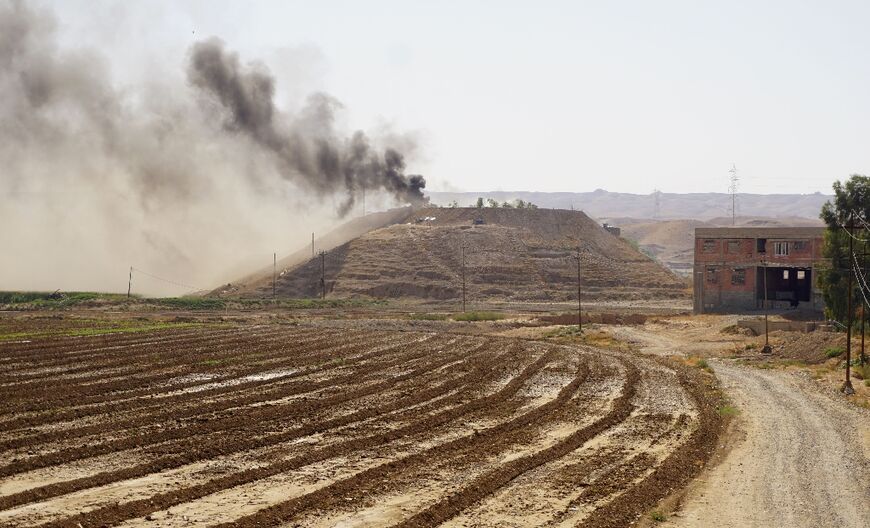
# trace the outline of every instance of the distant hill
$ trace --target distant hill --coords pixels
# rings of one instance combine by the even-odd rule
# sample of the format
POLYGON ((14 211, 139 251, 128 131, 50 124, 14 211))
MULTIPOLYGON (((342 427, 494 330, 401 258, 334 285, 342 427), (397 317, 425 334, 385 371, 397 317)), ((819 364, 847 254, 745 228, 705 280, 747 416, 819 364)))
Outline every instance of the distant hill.
MULTIPOLYGON (((428 192, 433 205, 447 205, 455 200, 461 206, 472 206, 478 197, 495 199, 500 202, 520 199, 531 202, 543 208, 578 209, 595 218, 619 217, 706 220, 717 217, 731 217, 731 195, 724 193, 660 193, 658 216, 655 207, 656 200, 653 194, 614 193, 600 190, 582 193, 558 192, 501 191, 489 192, 428 192)), ((737 214, 741 216, 754 216, 772 218, 787 217, 818 218, 822 205, 832 197, 821 193, 807 194, 756 194, 738 193, 737 198, 737 214)))
MULTIPOLYGON (((607 232, 596 222, 580 211, 542 209, 425 208, 406 213, 403 219, 397 214, 374 223, 359 219, 367 224, 364 229, 342 228, 345 233, 370 230, 333 248, 325 258, 326 295, 332 298, 374 297, 431 300, 457 299, 461 296, 462 244, 466 246, 465 269, 469 299, 477 301, 565 301, 576 298, 576 258, 579 236, 584 294, 597 299, 670 298, 685 296, 687 284, 626 241, 607 232), (373 224, 392 224, 375 228, 373 224)), ((319 258, 311 258, 310 248, 303 260, 285 259, 277 281, 277 295, 284 297, 317 297, 320 290, 321 263, 319 258)), ((271 274, 255 274, 215 291, 217 295, 270 296, 272 292, 271 274)))

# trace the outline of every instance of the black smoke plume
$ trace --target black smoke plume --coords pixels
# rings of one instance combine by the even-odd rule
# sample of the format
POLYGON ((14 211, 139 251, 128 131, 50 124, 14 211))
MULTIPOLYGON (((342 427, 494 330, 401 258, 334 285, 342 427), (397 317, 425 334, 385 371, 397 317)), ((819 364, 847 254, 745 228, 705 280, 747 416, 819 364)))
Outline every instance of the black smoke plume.
POLYGON ((421 175, 404 175, 405 163, 402 154, 393 149, 387 149, 381 158, 371 147, 364 133, 358 130, 350 139, 342 139, 333 126, 337 101, 325 94, 315 94, 309 98, 308 106, 302 114, 308 118, 295 121, 280 113, 274 106, 275 80, 262 65, 242 66, 237 54, 228 51, 219 39, 214 38, 193 44, 187 73, 189 82, 219 103, 226 113, 226 128, 246 135, 273 154, 281 166, 281 174, 288 179, 302 182, 308 188, 322 195, 346 191, 348 198, 339 211, 344 213, 353 205, 355 196, 363 189, 384 189, 400 201, 418 204, 425 201, 422 191, 426 182, 421 175))

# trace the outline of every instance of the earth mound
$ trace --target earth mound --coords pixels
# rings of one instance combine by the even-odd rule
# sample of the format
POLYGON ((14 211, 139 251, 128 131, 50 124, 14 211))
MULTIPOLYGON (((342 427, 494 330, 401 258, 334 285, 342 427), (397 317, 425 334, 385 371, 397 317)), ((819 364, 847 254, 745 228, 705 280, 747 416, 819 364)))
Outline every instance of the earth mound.
MULTIPOLYGON (((468 299, 498 301, 567 301, 577 298, 577 256, 579 247, 584 298, 613 299, 682 297, 686 295, 686 284, 658 263, 640 252, 628 242, 608 232, 582 212, 569 210, 485 208, 425 208, 411 211, 393 224, 373 229, 333 248, 322 259, 309 253, 306 261, 282 268, 277 280, 277 296, 282 297, 318 297, 324 287, 329 298, 367 297, 442 300, 459 298, 462 292, 463 254, 468 299)), ((272 296, 272 279, 270 274, 216 293, 248 296, 272 296)))

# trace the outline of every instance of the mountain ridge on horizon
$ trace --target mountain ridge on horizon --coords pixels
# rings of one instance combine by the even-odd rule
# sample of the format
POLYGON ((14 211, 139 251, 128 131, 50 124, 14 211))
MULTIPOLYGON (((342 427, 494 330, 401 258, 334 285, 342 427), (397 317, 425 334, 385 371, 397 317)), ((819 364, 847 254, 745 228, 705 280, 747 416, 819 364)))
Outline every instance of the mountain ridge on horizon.
MULTIPOLYGON (((520 199, 544 208, 579 209, 597 218, 620 217, 673 219, 710 219, 731 214, 731 195, 727 193, 661 193, 639 194, 612 192, 601 189, 589 192, 490 191, 482 192, 464 191, 460 192, 432 191, 426 193, 433 204, 445 206, 455 201, 461 206, 473 206, 479 196, 486 200, 491 198, 501 202, 520 199)), ((816 192, 809 194, 791 193, 771 194, 737 193, 737 216, 818 218, 821 208, 832 196, 816 192)))

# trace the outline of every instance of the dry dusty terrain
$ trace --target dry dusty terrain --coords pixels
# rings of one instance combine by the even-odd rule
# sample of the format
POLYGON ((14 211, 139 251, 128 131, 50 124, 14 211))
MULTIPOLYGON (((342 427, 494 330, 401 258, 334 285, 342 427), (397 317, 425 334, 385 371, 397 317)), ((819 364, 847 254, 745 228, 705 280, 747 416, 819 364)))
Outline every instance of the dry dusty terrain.
POLYGON ((682 487, 704 465, 715 444, 720 423, 708 373, 671 363, 584 347, 496 337, 445 333, 372 330, 363 322, 333 326, 323 321, 299 324, 228 323, 97 335, 77 331, 40 337, 26 322, 9 323, 0 346, 0 398, 0 525, 5 526, 545 526, 626 526, 638 519, 671 490, 682 487))
MULTIPOLYGON (((684 299, 688 297, 687 284, 624 240, 609 233, 581 211, 477 208, 424 208, 409 212, 404 222, 372 230, 332 249, 323 260, 309 257, 305 262, 280 267, 276 284, 278 296, 300 298, 320 296, 323 275, 327 298, 415 299, 439 302, 461 298, 464 272, 468 299, 474 302, 558 302, 577 299, 577 257, 579 243, 583 292, 585 299, 684 299), (466 264, 463 272, 463 245, 466 264)), ((273 283, 270 275, 259 280, 236 280, 232 287, 223 287, 212 293, 271 298, 273 283)))
MULTIPOLYGON (((708 359, 727 394, 738 411, 735 434, 730 439, 733 446, 722 462, 705 473, 691 488, 680 511, 668 521, 667 525, 683 527, 765 527, 769 526, 820 527, 867 526, 870 522, 870 415, 866 410, 846 403, 842 397, 823 389, 806 374, 745 366, 729 359, 708 359)), ((616 329, 616 334, 635 343, 644 351, 665 355, 681 354, 707 356, 729 354, 740 337, 720 334, 717 329, 731 323, 733 318, 708 317, 616 329)))

